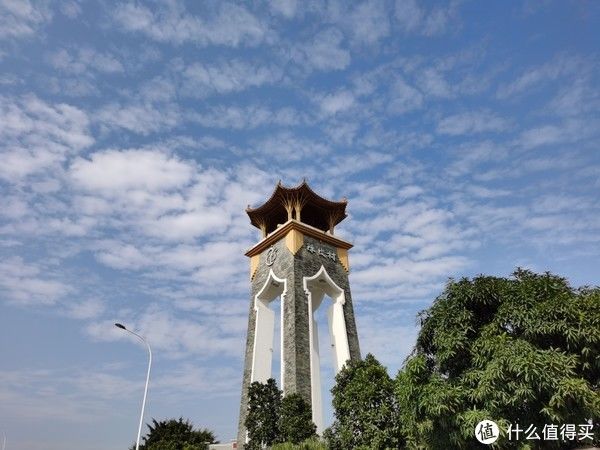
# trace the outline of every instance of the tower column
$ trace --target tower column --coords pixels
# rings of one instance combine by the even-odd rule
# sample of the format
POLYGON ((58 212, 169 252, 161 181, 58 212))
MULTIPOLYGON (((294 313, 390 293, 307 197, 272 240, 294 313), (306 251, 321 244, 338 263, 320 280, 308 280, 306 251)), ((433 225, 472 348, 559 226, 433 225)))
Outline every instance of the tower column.
POLYGON ((242 448, 247 439, 245 423, 248 404, 248 388, 253 381, 266 382, 272 375, 272 355, 274 334, 275 314, 270 305, 274 299, 281 296, 281 383, 284 394, 299 393, 311 406, 313 419, 320 434, 324 428, 321 389, 321 356, 324 352, 314 313, 320 307, 328 307, 328 321, 334 368, 338 372, 348 360, 361 358, 348 277, 349 268, 347 252, 353 245, 332 235, 327 231, 345 217, 345 203, 330 202, 318 196, 304 183, 297 188, 285 188, 279 184, 270 200, 259 208, 247 210, 252 222, 265 231, 265 237, 245 254, 251 258, 251 293, 238 433, 238 448, 242 448), (289 207, 291 202, 282 200, 293 198, 303 198, 303 204, 289 207), (299 219, 301 209, 303 222, 290 217, 292 209, 299 219))

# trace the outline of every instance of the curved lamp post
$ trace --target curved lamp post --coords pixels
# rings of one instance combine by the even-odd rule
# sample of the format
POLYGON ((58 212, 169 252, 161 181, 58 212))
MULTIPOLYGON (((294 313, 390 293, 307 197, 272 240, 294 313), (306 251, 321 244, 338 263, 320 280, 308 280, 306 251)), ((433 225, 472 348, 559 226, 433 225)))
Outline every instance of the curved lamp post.
POLYGON ((139 450, 140 440, 145 408, 147 393, 148 389, 150 372, 152 360, 152 354, 150 346, 146 339, 140 335, 128 329, 123 325, 119 323, 115 323, 115 326, 134 335, 146 344, 148 350, 149 358, 147 373, 141 412, 139 425, 135 449, 139 450))

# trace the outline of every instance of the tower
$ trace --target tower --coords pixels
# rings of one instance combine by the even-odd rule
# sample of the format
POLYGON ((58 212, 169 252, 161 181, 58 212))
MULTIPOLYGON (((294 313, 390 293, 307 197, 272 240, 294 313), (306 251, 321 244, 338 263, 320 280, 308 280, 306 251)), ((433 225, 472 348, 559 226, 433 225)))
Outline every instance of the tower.
POLYGON ((320 197, 304 182, 293 188, 283 187, 280 181, 269 199, 259 207, 246 209, 252 225, 261 230, 261 240, 245 253, 250 259, 251 293, 238 433, 239 446, 246 442, 245 420, 247 411, 248 387, 254 381, 266 382, 272 375, 272 357, 275 321, 275 314, 269 303, 281 297, 281 383, 284 394, 298 393, 311 405, 313 418, 318 433, 323 432, 323 419, 321 395, 320 358, 318 329, 314 316, 315 311, 327 302, 329 330, 335 370, 339 371, 347 360, 360 359, 360 353, 348 277, 348 251, 352 245, 334 235, 334 227, 346 217, 346 200, 336 202, 320 197))

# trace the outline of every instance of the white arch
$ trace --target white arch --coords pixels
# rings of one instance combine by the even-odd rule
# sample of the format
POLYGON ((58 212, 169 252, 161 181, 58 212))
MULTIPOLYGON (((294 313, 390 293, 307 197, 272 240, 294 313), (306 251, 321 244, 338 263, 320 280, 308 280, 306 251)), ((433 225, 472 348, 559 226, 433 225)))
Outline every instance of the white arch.
POLYGON ((303 287, 308 299, 311 379, 311 396, 313 421, 317 427, 317 431, 320 435, 324 429, 321 389, 320 362, 318 328, 313 314, 320 306, 325 295, 330 296, 334 303, 328 308, 328 317, 329 331, 332 343, 333 358, 337 374, 350 357, 343 306, 345 302, 345 295, 343 289, 336 285, 322 265, 318 272, 312 276, 303 278, 303 287))
POLYGON ((281 311, 280 315, 281 321, 280 331, 281 341, 281 371, 280 375, 282 390, 284 386, 284 360, 283 356, 284 342, 284 330, 283 326, 284 310, 284 303, 287 290, 287 280, 284 278, 278 278, 271 268, 266 280, 262 287, 255 297, 254 302, 255 318, 255 327, 251 376, 251 382, 258 381, 264 383, 272 376, 272 364, 273 350, 275 313, 269 307, 269 303, 279 296, 281 296, 281 311))

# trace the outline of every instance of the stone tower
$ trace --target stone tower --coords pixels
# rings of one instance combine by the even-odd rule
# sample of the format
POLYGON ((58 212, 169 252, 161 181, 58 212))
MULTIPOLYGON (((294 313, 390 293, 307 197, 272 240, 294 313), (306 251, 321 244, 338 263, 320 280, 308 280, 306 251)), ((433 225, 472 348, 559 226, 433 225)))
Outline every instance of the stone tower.
POLYGON ((318 329, 313 313, 324 303, 328 303, 328 321, 335 368, 338 372, 347 360, 361 358, 348 278, 348 251, 352 245, 334 235, 334 227, 346 217, 346 200, 336 202, 321 198, 304 182, 297 187, 289 188, 278 184, 270 198, 259 208, 247 208, 251 223, 261 231, 261 240, 245 253, 250 259, 251 294, 238 433, 239 449, 246 441, 246 430, 244 425, 247 409, 249 383, 256 381, 264 382, 272 376, 272 359, 275 319, 275 314, 268 304, 281 297, 281 383, 284 394, 299 393, 311 405, 313 418, 319 434, 323 431, 323 417, 321 395, 320 356, 318 329))

